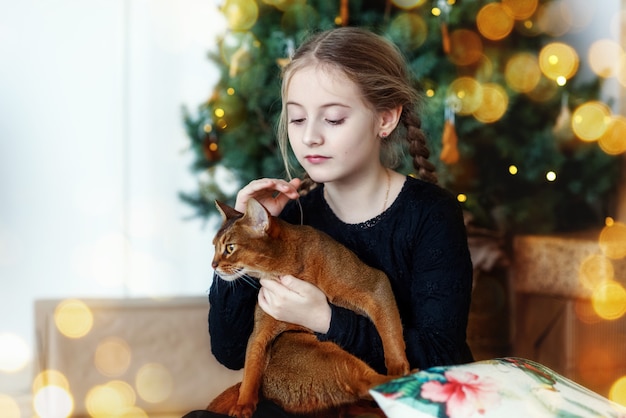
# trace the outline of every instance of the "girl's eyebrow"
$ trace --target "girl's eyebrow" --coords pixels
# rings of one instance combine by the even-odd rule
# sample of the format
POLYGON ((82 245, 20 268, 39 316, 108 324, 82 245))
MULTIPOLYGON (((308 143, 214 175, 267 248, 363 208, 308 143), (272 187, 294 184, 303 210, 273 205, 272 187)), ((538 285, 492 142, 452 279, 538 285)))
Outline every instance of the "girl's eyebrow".
MULTIPOLYGON (((324 108, 326 108, 335 106, 347 108, 350 108, 350 106, 342 103, 331 102, 323 105, 319 107, 324 108)), ((302 107, 302 105, 296 102, 292 101, 288 101, 284 104, 289 105, 293 105, 302 107)))

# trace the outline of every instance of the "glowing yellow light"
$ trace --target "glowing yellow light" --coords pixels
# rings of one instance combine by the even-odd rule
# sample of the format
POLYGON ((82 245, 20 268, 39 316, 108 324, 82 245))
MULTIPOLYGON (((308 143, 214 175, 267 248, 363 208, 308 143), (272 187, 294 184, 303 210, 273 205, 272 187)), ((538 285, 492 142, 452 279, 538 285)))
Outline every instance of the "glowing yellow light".
POLYGON ((173 383, 171 373, 162 365, 155 363, 150 363, 141 367, 139 371, 137 372, 135 380, 135 386, 140 397, 147 402, 156 403, 163 401, 169 397, 172 391, 173 383))
POLYGON ((467 201, 467 195, 460 193, 457 196, 457 200, 462 203, 467 201))
POLYGON ((435 95, 435 91, 432 89, 427 89, 426 92, 426 96, 429 97, 433 97, 435 95))
POLYGON ((479 32, 486 38, 492 40, 501 40, 510 34, 514 25, 514 19, 509 9, 501 4, 502 3, 488 3, 480 9, 476 17, 476 22, 479 32))
POLYGON ((135 404, 136 397, 135 392, 128 383, 120 381, 111 381, 104 385, 99 385, 94 387, 89 390, 85 398, 85 403, 87 410, 92 417, 106 417, 119 416, 135 404))
POLYGON ((567 83, 567 78, 563 76, 559 76, 556 78, 556 82, 558 86, 565 86, 567 83))
POLYGON ((65 418, 71 416, 74 408, 74 401, 71 395, 66 389, 56 386, 45 386, 35 393, 33 399, 33 403, 34 409, 38 416, 42 418, 65 418))
POLYGON ((538 4, 538 0, 502 0, 503 6, 507 7, 510 12, 514 18, 518 20, 522 20, 530 18, 535 12, 537 8, 538 4))
POLYGON ((8 333, 0 333, 0 372, 11 373, 16 372, 26 367, 26 366, 30 360, 31 355, 29 346, 22 338, 14 334, 8 333))
POLYGON ((36 393, 46 386, 55 386, 60 387, 64 389, 69 392, 69 383, 67 379, 64 374, 58 371, 49 369, 41 372, 34 378, 32 386, 32 392, 36 393))
POLYGON ((508 170, 511 175, 516 175, 518 172, 518 168, 514 165, 510 165, 508 170))
POLYGON ((69 299, 59 303, 54 312, 54 321, 59 331, 64 335, 70 338, 80 338, 89 333, 93 325, 93 316, 91 311, 85 303, 76 299, 69 299))
POLYGON ((610 400, 622 405, 626 406, 626 376, 622 376, 613 383, 610 389, 608 397, 610 400))
POLYGON ((578 270, 578 279, 580 284, 586 289, 592 292, 602 284, 614 280, 614 268, 612 262, 604 256, 599 254, 592 254, 584 259, 581 263, 578 270))
POLYGON ((459 105, 455 108, 456 113, 463 115, 468 115, 476 111, 481 104, 483 99, 483 90, 481 85, 474 78, 468 77, 460 77, 451 82, 448 88, 448 97, 456 97, 455 103, 459 105))
POLYGON ((508 60, 505 67, 505 78, 508 85, 515 91, 524 93, 532 91, 538 84, 541 78, 541 71, 536 56, 529 53, 517 53, 508 60))
POLYGON ((598 140, 598 144, 605 153, 612 155, 617 155, 626 152, 626 117, 619 115, 613 115, 608 123, 607 128, 604 134, 602 134, 598 140))
POLYGON ((626 291, 620 283, 613 281, 601 283, 595 290, 592 296, 592 302, 594 309, 599 316, 607 320, 614 320, 623 316, 626 311, 626 291))
POLYGON ((212 132, 212 128, 213 129, 211 124, 205 124, 203 127, 203 129, 205 133, 209 133, 212 132))
POLYGON ((555 172, 553 171, 549 171, 546 173, 546 177, 547 181, 552 182, 556 180, 557 176, 555 172))
POLYGON ((604 255, 611 259, 620 259, 626 257, 626 224, 620 222, 616 222, 609 226, 605 226, 602 230, 599 237, 599 245, 604 255))
POLYGON ((483 54, 483 45, 479 35, 475 32, 467 29, 456 29, 450 35, 450 52, 448 55, 449 60, 458 66, 465 66, 473 64, 479 61, 483 54))
POLYGON ((234 88, 231 87, 226 90, 227 94, 232 96, 232 94, 233 96, 235 92, 234 88))
POLYGON ((574 133, 583 141, 592 141, 597 140, 606 133, 607 127, 611 120, 611 112, 607 105, 601 102, 596 101, 592 101, 583 104, 577 107, 572 114, 572 128, 574 133))
POLYGON ((225 111, 224 110, 220 108, 216 108, 214 111, 215 116, 219 118, 221 118, 225 115, 225 111))
POLYGON ((611 217, 606 217, 605 220, 605 226, 612 226, 615 222, 615 220, 611 217))
POLYGON ((424 4, 426 0, 392 0, 392 3, 398 7, 402 9, 408 10, 411 9, 418 7, 424 4))
POLYGON ((211 142, 209 146, 209 150, 214 152, 217 151, 218 147, 218 144, 214 142, 211 142))
POLYGON ((11 397, 7 395, 0 394, 0 411, 2 411, 2 417, 7 418, 20 418, 20 410, 19 406, 15 400, 11 397))
POLYGON ((226 0, 224 4, 221 6, 221 10, 227 21, 229 28, 236 31, 244 31, 249 29, 257 22, 259 10, 257 3, 253 0, 226 0))
POLYGON ((98 344, 94 356, 94 363, 99 372, 105 376, 110 377, 116 377, 121 375, 127 371, 131 361, 131 351, 129 345, 123 339, 116 337, 108 337, 98 344))
POLYGON ((500 119, 505 113, 508 107, 509 99, 507 93, 500 85, 493 83, 487 83, 482 85, 482 100, 477 109, 471 114, 478 120, 484 123, 493 123, 500 119))
POLYGON ((553 80, 555 80, 560 77, 564 77, 568 79, 575 75, 577 71, 579 63, 578 55, 572 47, 566 44, 558 42, 554 42, 546 45, 540 50, 539 57, 539 63, 541 70, 545 76, 553 80))
POLYGON ((442 12, 440 11, 442 10, 436 7, 433 7, 431 10, 432 15, 436 16, 440 16, 442 12))

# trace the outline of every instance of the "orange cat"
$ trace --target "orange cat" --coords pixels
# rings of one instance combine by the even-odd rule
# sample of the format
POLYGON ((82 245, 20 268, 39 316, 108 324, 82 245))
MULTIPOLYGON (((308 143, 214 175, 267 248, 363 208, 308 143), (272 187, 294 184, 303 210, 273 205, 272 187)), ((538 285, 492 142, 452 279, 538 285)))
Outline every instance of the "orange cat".
POLYGON ((291 275, 314 284, 324 292, 331 303, 370 317, 381 337, 389 376, 379 374, 362 361, 331 342, 320 342, 310 329, 276 320, 256 307, 254 328, 247 347, 242 382, 217 397, 207 409, 237 417, 250 418, 255 410, 260 395, 275 402, 288 412, 301 414, 332 413, 337 417, 338 407, 369 398, 369 388, 409 372, 409 366, 406 356, 401 321, 389 281, 384 273, 365 264, 353 253, 326 234, 309 226, 293 225, 273 216, 256 200, 250 199, 244 214, 216 201, 224 220, 223 225, 214 238, 215 254, 212 265, 216 272, 223 280, 232 281, 245 275, 273 279, 283 275, 291 275))

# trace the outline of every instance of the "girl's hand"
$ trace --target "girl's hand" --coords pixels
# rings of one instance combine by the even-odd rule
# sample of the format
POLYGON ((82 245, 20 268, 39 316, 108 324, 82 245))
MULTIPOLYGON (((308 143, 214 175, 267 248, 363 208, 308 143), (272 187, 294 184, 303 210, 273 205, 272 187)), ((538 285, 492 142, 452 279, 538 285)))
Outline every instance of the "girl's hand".
POLYGON ((325 333, 329 331, 331 316, 331 309, 325 294, 313 284, 296 278, 290 275, 282 276, 277 280, 265 279, 260 280, 262 286, 258 298, 259 306, 269 315, 278 320, 303 326, 319 333, 325 333))
POLYGON ((281 213, 287 202, 291 199, 296 199, 299 197, 298 190, 302 180, 295 178, 288 182, 284 180, 278 179, 265 178, 252 181, 238 192, 235 205, 235 209, 240 212, 245 213, 247 201, 251 198, 254 198, 266 208, 273 216, 277 216, 281 213))

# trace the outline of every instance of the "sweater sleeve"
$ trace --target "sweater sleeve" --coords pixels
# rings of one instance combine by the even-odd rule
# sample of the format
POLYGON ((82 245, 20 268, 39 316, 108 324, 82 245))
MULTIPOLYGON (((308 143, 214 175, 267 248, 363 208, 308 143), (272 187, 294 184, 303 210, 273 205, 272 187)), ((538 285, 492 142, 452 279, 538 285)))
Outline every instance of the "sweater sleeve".
POLYGON ((254 312, 257 301, 258 290, 242 281, 228 282, 214 275, 209 295, 209 301, 210 305, 208 319, 212 353, 219 362, 230 369, 237 370, 243 368, 247 343, 252 331, 254 322, 254 312))

